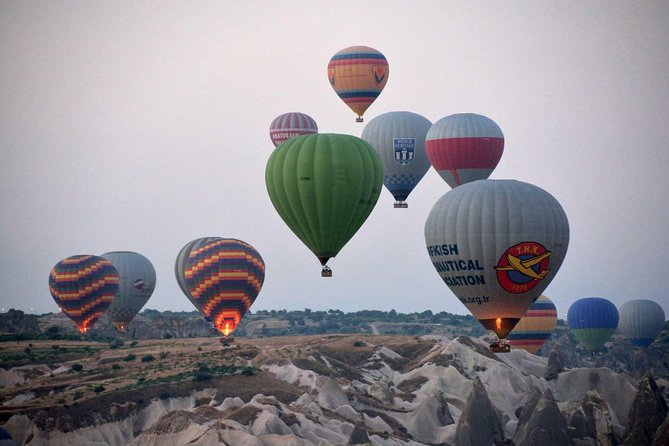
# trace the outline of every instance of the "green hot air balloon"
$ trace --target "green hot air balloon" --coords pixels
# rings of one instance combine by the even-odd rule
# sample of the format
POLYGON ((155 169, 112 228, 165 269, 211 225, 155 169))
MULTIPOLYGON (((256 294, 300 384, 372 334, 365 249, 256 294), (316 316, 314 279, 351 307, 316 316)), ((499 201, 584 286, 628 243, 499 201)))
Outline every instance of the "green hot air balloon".
POLYGON ((277 147, 272 153, 267 163, 265 175, 267 189, 271 200, 278 213, 290 228, 318 258, 323 266, 322 277, 331 276, 331 271, 326 264, 329 259, 335 256, 360 228, 373 209, 380 195, 383 178, 382 163, 374 148, 362 139, 350 135, 332 134, 313 134, 290 139, 277 147))

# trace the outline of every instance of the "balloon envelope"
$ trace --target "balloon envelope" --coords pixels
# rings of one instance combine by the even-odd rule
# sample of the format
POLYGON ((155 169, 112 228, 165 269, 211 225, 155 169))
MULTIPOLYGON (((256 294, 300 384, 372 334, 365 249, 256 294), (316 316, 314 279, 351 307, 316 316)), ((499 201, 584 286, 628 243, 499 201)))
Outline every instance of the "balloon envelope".
POLYGON ((4 428, 0 427, 0 446, 16 446, 16 443, 12 437, 4 428))
POLYGON ((568 311, 567 320, 570 330, 574 335, 588 350, 595 351, 599 350, 610 338, 618 325, 619 319, 619 314, 615 305, 606 299, 597 297, 587 297, 578 300, 571 305, 568 311))
MULTIPOLYGON (((222 239, 219 237, 204 237, 195 239, 184 245, 178 254, 175 263, 175 275, 177 283, 182 291, 195 307, 199 311, 199 307, 197 303, 190 293, 186 281, 185 273, 186 269, 186 264, 191 253, 191 252, 200 248, 210 242, 222 239)), ((211 323, 212 321, 207 318, 211 323)))
POLYGON ((120 280, 118 293, 107 310, 110 320, 119 331, 123 331, 146 303, 154 291, 156 284, 156 272, 150 261, 143 255, 128 251, 107 252, 101 256, 111 262, 119 274, 120 280))
POLYGON ((213 322, 218 331, 226 336, 232 333, 255 300, 263 285, 265 274, 265 264, 259 253, 249 244, 239 240, 219 238, 191 251, 186 262, 185 275, 188 290, 200 312, 209 320, 213 322))
POLYGON ((536 354, 551 335, 557 323, 557 311, 555 306, 551 300, 542 294, 535 302, 531 304, 528 310, 511 332, 508 337, 509 341, 514 348, 519 348, 528 351, 529 353, 536 354))
POLYGON ((350 46, 336 53, 331 59, 328 65, 328 77, 331 85, 337 94, 358 116, 357 122, 362 122, 362 116, 368 108, 377 98, 387 83, 389 72, 389 65, 384 55, 376 49, 365 46, 350 46))
POLYGON ((49 290, 60 309, 73 321, 80 332, 84 333, 98 320, 111 304, 117 294, 119 287, 119 274, 112 264, 104 258, 92 255, 75 255, 62 260, 52 268, 49 278, 49 290))
POLYGON ((491 330, 504 339, 553 279, 565 257, 569 241, 569 225, 563 209, 554 197, 539 187, 515 180, 481 180, 460 186, 443 195, 432 208, 425 225, 425 235, 427 251, 438 274, 456 296, 485 328, 491 330))
POLYGON ((295 112, 291 112, 280 115, 271 122, 269 133, 271 139, 275 147, 286 141, 287 139, 298 136, 317 133, 318 129, 316 122, 309 116, 303 113, 295 112))
POLYGON ((437 121, 429 130, 426 137, 426 151, 429 161, 442 178, 453 188, 465 183, 488 178, 501 158, 504 146, 504 136, 498 125, 488 117, 472 113, 463 113, 448 116, 437 121))
POLYGON ((383 172, 381 162, 373 147, 361 139, 350 135, 326 134, 315 134, 290 139, 273 151, 267 163, 265 176, 267 190, 273 205, 284 221, 318 258, 324 266, 330 257, 334 257, 358 230, 374 208, 380 194, 383 172))
POLYGON ((625 337, 634 345, 642 347, 647 347, 652 343, 662 330, 665 324, 665 314, 661 306, 652 300, 640 299, 625 302, 620 308, 619 313, 619 322, 618 327, 625 337))
POLYGON ((382 161, 384 174, 383 181, 384 185, 396 199, 396 207, 401 207, 409 195, 430 167, 425 151, 425 137, 432 124, 429 120, 417 114, 404 111, 397 111, 382 114, 371 120, 364 128, 361 137, 375 148, 382 161))

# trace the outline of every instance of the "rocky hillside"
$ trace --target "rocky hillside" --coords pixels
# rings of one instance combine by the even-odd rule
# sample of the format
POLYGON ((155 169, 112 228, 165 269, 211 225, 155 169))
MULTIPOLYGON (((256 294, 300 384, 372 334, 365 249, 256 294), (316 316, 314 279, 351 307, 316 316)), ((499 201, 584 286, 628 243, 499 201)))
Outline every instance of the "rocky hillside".
POLYGON ((666 380, 648 377, 638 380, 603 367, 569 368, 561 364, 557 350, 548 360, 519 350, 504 354, 490 354, 485 341, 465 336, 447 337, 385 336, 358 334, 245 339, 238 338, 231 346, 223 346, 214 338, 190 338, 135 341, 115 344, 75 341, 22 341, 0 343, 4 369, 0 371, 0 421, 19 445, 89 445, 336 445, 359 444, 388 445, 566 445, 667 444, 666 380), (30 364, 18 365, 27 353, 34 357, 30 364))

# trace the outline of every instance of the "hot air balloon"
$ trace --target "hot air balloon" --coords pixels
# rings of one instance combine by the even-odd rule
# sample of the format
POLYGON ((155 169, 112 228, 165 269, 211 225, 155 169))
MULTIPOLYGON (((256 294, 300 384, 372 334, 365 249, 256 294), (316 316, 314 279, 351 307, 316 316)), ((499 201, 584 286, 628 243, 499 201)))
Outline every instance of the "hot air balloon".
POLYGON ((112 264, 106 259, 92 255, 75 255, 62 260, 52 268, 49 278, 49 290, 60 309, 71 319, 81 333, 85 333, 102 315, 114 300, 119 288, 119 274, 112 264))
POLYGON ((437 121, 429 130, 426 137, 426 151, 429 161, 442 178, 453 188, 465 183, 488 178, 497 165, 502 155, 504 144, 504 136, 498 125, 488 117, 472 113, 463 113, 448 116, 437 121))
POLYGON ((385 186, 395 198, 394 208, 407 208, 405 200, 430 167, 429 161, 425 153, 425 137, 432 124, 426 118, 414 113, 403 111, 384 113, 372 119, 364 128, 361 137, 375 148, 382 161, 384 173, 383 181, 385 186))
POLYGON ((542 294, 534 303, 532 303, 527 311, 510 333, 508 337, 511 346, 525 350, 532 354, 536 354, 551 335, 557 323, 557 311, 555 306, 551 300, 542 294))
POLYGON ((154 291, 156 284, 156 275, 154 267, 148 259, 140 254, 128 251, 107 252, 101 256, 111 262, 118 272, 120 277, 119 291, 107 311, 110 320, 116 327, 118 331, 123 331, 146 303, 154 291))
POLYGON ((191 251, 186 262, 185 275, 187 289, 200 312, 209 320, 213 322, 217 330, 225 336, 231 335, 258 295, 263 285, 265 274, 265 264, 259 253, 248 243, 236 239, 218 238, 191 251))
POLYGON ((623 334, 633 345, 643 347, 648 347, 655 339, 665 326, 665 314, 661 306, 652 300, 640 299, 625 302, 620 308, 619 313, 619 322, 618 327, 623 334))
POLYGON ((273 151, 267 163, 265 176, 267 189, 271 200, 278 213, 290 228, 318 258, 323 266, 322 276, 327 277, 332 274, 326 262, 336 255, 358 230, 374 208, 380 194, 383 174, 381 162, 373 147, 361 139, 350 135, 326 134, 315 134, 290 139, 273 151))
POLYGON ((384 55, 377 50, 366 46, 351 46, 336 53, 331 59, 328 65, 328 77, 331 85, 337 94, 358 116, 355 122, 363 122, 362 116, 368 108, 377 98, 387 83, 389 72, 388 63, 384 55))
POLYGON ((269 135, 275 147, 286 141, 288 139, 297 136, 318 133, 318 128, 316 122, 309 116, 305 114, 297 112, 291 112, 280 115, 273 120, 270 126, 269 135))
POLYGON ((539 187, 515 180, 481 180, 460 186, 443 195, 432 208, 425 225, 425 236, 428 253, 435 268, 442 279, 456 296, 485 328, 493 331, 503 340, 553 279, 565 257, 569 241, 569 224, 563 209, 554 197, 539 187))
POLYGON ((597 297, 587 297, 578 300, 572 304, 568 310, 567 320, 570 330, 574 335, 588 350, 595 351, 599 350, 610 338, 618 325, 619 319, 619 314, 615 305, 606 299, 597 297))
MULTIPOLYGON (((175 274, 177 283, 182 291, 195 307, 199 309, 198 303, 196 301, 191 295, 187 286, 185 274, 186 268, 186 264, 191 253, 191 252, 200 248, 210 242, 222 239, 219 237, 204 237, 195 239, 184 245, 177 256, 175 263, 175 274)), ((208 322, 213 322, 212 321, 207 318, 208 322)))

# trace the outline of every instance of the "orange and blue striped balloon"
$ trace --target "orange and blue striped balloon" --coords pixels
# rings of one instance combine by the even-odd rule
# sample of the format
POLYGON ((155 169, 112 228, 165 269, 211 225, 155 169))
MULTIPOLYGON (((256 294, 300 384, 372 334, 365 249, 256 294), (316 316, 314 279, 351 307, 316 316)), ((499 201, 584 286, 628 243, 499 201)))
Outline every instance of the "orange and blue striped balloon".
POLYGON ((363 122, 362 116, 368 108, 377 98, 387 83, 389 72, 389 65, 384 55, 376 49, 365 46, 351 46, 336 53, 331 59, 328 65, 328 77, 331 85, 339 97, 358 115, 357 122, 363 122))
POLYGON ((58 306, 74 323, 81 333, 85 333, 102 315, 113 301, 118 291, 120 279, 117 271, 109 260, 93 255, 75 255, 62 260, 52 268, 49 278, 49 289, 58 306))
POLYGON ((227 337, 233 332, 258 295, 263 285, 265 274, 265 264, 259 253, 249 244, 239 240, 220 238, 207 243, 192 251, 186 261, 185 272, 186 286, 200 312, 209 320, 213 322, 217 330, 227 337))
POLYGON ((551 335, 557 323, 557 311, 555 306, 551 300, 542 294, 529 308, 525 315, 520 320, 508 336, 508 338, 513 348, 519 348, 528 351, 529 353, 536 354, 551 335))

